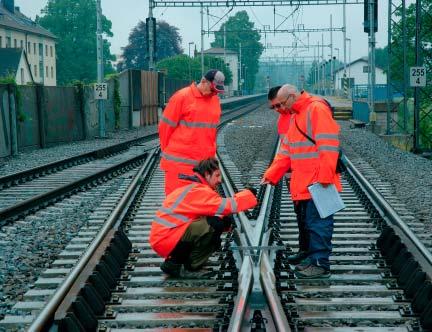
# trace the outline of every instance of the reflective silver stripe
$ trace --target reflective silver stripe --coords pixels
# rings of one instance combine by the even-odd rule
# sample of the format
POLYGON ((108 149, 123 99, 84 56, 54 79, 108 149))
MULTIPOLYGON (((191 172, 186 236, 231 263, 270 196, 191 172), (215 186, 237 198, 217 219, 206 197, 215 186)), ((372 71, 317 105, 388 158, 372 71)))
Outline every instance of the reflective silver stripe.
POLYGON ((170 155, 166 153, 162 153, 162 155, 165 159, 174 161, 179 162, 180 162, 193 165, 198 165, 199 162, 195 160, 183 158, 178 157, 170 155))
POLYGON ((179 123, 187 127, 204 128, 217 128, 218 124, 209 123, 199 122, 191 122, 183 120, 182 119, 179 123))
POLYGON ((289 146, 293 148, 300 147, 307 147, 314 146, 314 144, 312 142, 308 141, 302 141, 298 142, 293 142, 288 145, 291 145, 289 146))
POLYGON ((306 132, 309 137, 313 138, 312 129, 312 124, 311 119, 310 112, 308 109, 307 114, 307 120, 306 124, 307 128, 306 127, 306 132))
POLYGON ((168 215, 175 218, 182 220, 180 221, 188 222, 190 221, 189 218, 188 218, 183 215, 175 213, 173 213, 173 211, 167 208, 163 207, 159 209, 161 210, 160 211, 164 212, 168 215))
POLYGON ((177 227, 177 225, 173 223, 161 218, 157 216, 156 216, 154 220, 154 222, 155 222, 164 226, 169 227, 167 228, 172 228, 177 227))
POLYGON ((227 204, 227 200, 226 198, 222 198, 222 201, 215 214, 217 215, 221 215, 225 209, 227 204))
POLYGON ((190 184, 190 185, 186 187, 183 191, 178 197, 171 207, 170 208, 169 207, 170 211, 174 211, 174 210, 181 202, 185 197, 190 190, 196 185, 194 184, 190 184))
POLYGON ((237 204, 234 198, 228 198, 231 202, 232 211, 233 213, 237 213, 237 208, 238 210, 237 204))
POLYGON ((318 152, 312 152, 308 153, 296 153, 291 155, 291 159, 303 159, 318 158, 319 156, 318 152))
POLYGON ((339 140, 339 135, 337 134, 332 134, 320 133, 322 134, 318 134, 315 136, 317 140, 320 139, 332 139, 339 140))
POLYGON ((281 150, 279 153, 279 154, 284 155, 290 156, 288 155, 290 155, 289 151, 285 150, 281 150))
POLYGON ((177 123, 163 116, 162 115, 161 121, 162 121, 173 127, 176 127, 177 125, 177 123))
POLYGON ((285 135, 282 141, 283 144, 288 145, 289 143, 289 141, 285 135))
POLYGON ((318 151, 330 151, 339 152, 339 147, 324 145, 320 145, 322 146, 318 146, 318 151))

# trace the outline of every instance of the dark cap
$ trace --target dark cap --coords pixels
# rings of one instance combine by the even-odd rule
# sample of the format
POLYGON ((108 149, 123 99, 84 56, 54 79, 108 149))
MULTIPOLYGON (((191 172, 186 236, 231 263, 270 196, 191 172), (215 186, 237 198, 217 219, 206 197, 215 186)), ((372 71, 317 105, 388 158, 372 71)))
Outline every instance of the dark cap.
POLYGON ((220 71, 216 69, 211 69, 205 74, 204 78, 210 82, 212 82, 214 85, 215 90, 218 92, 224 92, 224 82, 225 78, 224 74, 220 71))

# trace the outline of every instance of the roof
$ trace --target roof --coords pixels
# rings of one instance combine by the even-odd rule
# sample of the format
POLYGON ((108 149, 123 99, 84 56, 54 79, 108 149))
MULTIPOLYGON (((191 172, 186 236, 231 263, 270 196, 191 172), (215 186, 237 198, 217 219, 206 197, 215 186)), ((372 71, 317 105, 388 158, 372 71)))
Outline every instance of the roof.
POLYGON ((212 54, 223 55, 224 53, 229 54, 237 54, 237 52, 230 50, 226 49, 225 51, 225 53, 223 48, 209 48, 211 49, 204 50, 204 54, 212 54))
MULTIPOLYGON (((346 67, 349 67, 359 62, 364 62, 368 63, 368 57, 362 57, 355 60, 350 63, 346 64, 346 67)), ((344 69, 344 67, 343 65, 337 69, 334 70, 334 73, 336 73, 344 69)), ((379 69, 384 70, 384 69, 379 66, 376 65, 375 67, 379 69)))
POLYGON ((16 76, 16 75, 23 51, 22 49, 16 48, 0 48, 0 77, 5 77, 11 75, 16 76))
POLYGON ((0 4, 0 26, 4 26, 11 29, 27 32, 47 37, 51 38, 56 39, 56 36, 46 29, 37 24, 29 18, 22 14, 19 10, 15 9, 14 13, 12 13, 6 9, 0 4))

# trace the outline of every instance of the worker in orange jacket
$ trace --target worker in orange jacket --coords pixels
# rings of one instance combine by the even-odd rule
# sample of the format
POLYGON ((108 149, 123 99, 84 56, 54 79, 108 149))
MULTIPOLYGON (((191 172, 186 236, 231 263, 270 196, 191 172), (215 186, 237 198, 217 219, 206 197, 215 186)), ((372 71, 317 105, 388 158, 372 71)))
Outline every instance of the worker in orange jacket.
POLYGON ((219 248, 222 231, 229 229, 231 219, 221 218, 254 207, 257 203, 256 196, 256 190, 252 188, 240 192, 231 197, 223 198, 215 190, 222 180, 218 162, 215 158, 210 158, 200 162, 193 170, 194 175, 180 175, 186 181, 186 185, 176 189, 167 196, 162 206, 157 212, 151 227, 149 242, 155 252, 166 259, 161 266, 162 271, 174 277, 199 278, 203 276, 202 272, 198 271, 206 262, 213 252, 219 248))
POLYGON ((269 168, 263 176, 262 183, 276 184, 288 169, 292 169, 290 188, 291 196, 294 202, 299 227, 300 241, 298 258, 303 258, 302 262, 296 266, 296 273, 298 277, 305 278, 328 277, 330 268, 329 257, 331 253, 331 240, 333 232, 333 215, 326 218, 320 218, 307 187, 314 183, 320 183, 324 186, 334 184, 338 191, 342 190, 339 174, 335 173, 339 152, 339 136, 340 128, 332 116, 331 111, 323 99, 309 95, 306 91, 299 92, 294 86, 288 84, 281 87, 272 103, 282 105, 292 113, 289 127, 281 147, 269 168), (306 136, 315 140, 315 144, 310 140, 306 136))
POLYGON ((167 195, 177 188, 185 184, 186 180, 178 178, 179 174, 193 175, 192 169, 201 160, 216 156, 216 136, 221 114, 220 102, 217 94, 224 91, 224 74, 214 68, 207 72, 198 85, 193 83, 189 86, 178 91, 171 97, 164 111, 159 124, 159 135, 162 155, 160 167, 165 171, 165 194, 167 195))

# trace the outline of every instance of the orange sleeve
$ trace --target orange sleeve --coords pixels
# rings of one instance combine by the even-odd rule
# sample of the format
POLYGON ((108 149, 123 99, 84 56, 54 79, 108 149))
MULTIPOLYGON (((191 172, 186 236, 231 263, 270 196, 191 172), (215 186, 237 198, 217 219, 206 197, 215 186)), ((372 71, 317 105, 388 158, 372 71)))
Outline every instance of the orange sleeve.
POLYGON ((168 145, 170 137, 177 127, 182 115, 183 102, 184 98, 180 93, 175 93, 170 99, 163 113, 158 126, 159 135, 161 150, 164 151, 165 147, 168 145))
POLYGON ((333 183, 336 170, 336 166, 339 153, 339 147, 340 143, 339 138, 340 129, 339 126, 333 118, 331 113, 326 106, 321 103, 315 103, 314 107, 311 110, 311 117, 315 140, 319 155, 319 168, 317 181, 321 183, 333 183))
POLYGON ((286 172, 290 170, 291 166, 291 161, 290 157, 288 141, 285 135, 284 136, 279 150, 271 165, 267 170, 264 175, 264 179, 268 180, 273 185, 277 184, 282 177, 286 172))
POLYGON ((193 214, 205 216, 224 216, 243 211, 253 207, 257 204, 257 198, 248 190, 244 190, 236 194, 232 197, 223 198, 215 191, 209 188, 195 188, 189 193, 187 198, 183 202, 175 211, 180 214, 193 214))

